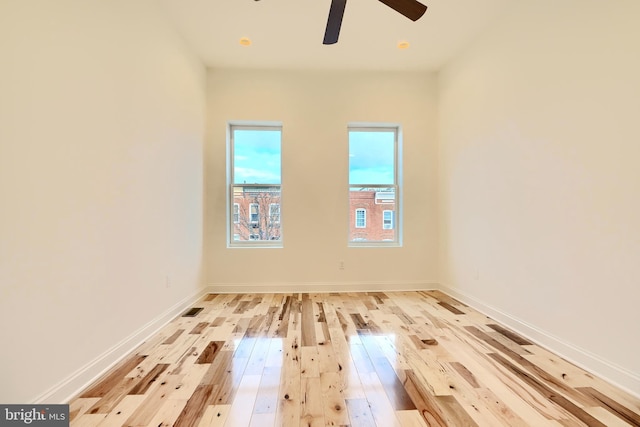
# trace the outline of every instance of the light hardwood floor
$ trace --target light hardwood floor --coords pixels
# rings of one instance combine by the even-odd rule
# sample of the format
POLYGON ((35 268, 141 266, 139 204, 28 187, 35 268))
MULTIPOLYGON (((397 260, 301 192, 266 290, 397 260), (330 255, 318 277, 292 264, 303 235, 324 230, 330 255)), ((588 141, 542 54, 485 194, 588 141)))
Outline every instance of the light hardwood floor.
POLYGON ((378 426, 640 426, 640 400, 606 383, 514 333, 467 306, 439 292, 386 292, 323 294, 209 294, 189 312, 175 320, 71 402, 71 426, 82 426, 378 426))

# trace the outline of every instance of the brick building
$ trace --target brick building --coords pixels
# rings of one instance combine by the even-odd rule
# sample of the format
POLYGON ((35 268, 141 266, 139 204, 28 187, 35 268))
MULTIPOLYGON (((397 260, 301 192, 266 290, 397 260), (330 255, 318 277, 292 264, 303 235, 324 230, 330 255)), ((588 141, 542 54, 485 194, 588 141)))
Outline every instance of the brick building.
POLYGON ((391 241, 395 240, 396 225, 395 222, 395 193, 392 191, 382 191, 370 189, 363 189, 359 191, 354 191, 350 191, 349 204, 350 220, 349 237, 350 241, 391 241))
POLYGON ((234 202, 233 211, 234 233, 233 240, 239 241, 256 240, 280 240, 281 236, 280 211, 280 187, 246 186, 238 186, 234 188, 234 202))
MULTIPOLYGON (((233 221, 234 225, 234 240, 238 241, 257 240, 279 240, 281 236, 280 205, 280 187, 266 187, 238 186, 234 191, 233 221)), ((375 241, 395 241, 396 226, 395 222, 395 193, 391 191, 380 191, 365 188, 359 191, 350 191, 349 204, 349 240, 354 242, 375 241)))

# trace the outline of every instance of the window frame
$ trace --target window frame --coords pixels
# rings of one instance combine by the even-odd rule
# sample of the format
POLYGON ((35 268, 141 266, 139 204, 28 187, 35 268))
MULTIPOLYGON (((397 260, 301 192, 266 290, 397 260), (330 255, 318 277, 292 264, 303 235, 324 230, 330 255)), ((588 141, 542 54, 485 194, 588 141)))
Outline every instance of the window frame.
MULTIPOLYGON (((235 228, 240 222, 234 222, 234 205, 239 204, 234 202, 236 189, 244 187, 254 189, 264 188, 266 192, 277 189, 280 207, 282 203, 282 161, 283 127, 281 122, 229 121, 227 125, 227 207, 227 248, 283 248, 282 212, 280 209, 279 234, 279 239, 261 240, 255 240, 257 232, 252 229, 247 230, 249 240, 234 240, 238 233, 235 228), (280 131, 280 183, 247 183, 239 184, 235 183, 234 174, 235 167, 234 160, 234 150, 235 146, 234 132, 238 130, 253 130, 280 131)), ((257 203, 249 203, 246 221, 248 225, 259 224, 261 211, 258 203, 258 221, 252 221, 251 206, 257 203)), ((239 218, 242 211, 239 206, 239 218)))
POLYGON ((240 206, 238 203, 234 203, 233 206, 233 223, 236 224, 240 223, 240 206))
POLYGON ((355 209, 354 224, 354 228, 366 228, 367 224, 367 212, 365 208, 357 208, 355 209), (362 212, 362 225, 358 225, 359 222, 358 213, 362 212))
POLYGON ((269 208, 269 219, 270 223, 274 223, 279 224, 280 222, 280 203, 270 203, 269 208), (274 213, 274 207, 276 207, 277 205, 277 213, 274 213), (274 216, 277 216, 277 219, 274 219, 274 216))
POLYGON ((260 207, 258 203, 250 203, 249 206, 249 223, 254 224, 258 224, 260 220, 260 207), (254 211, 254 207, 255 209, 255 214, 254 211))
POLYGON ((382 213, 382 229, 385 230, 392 230, 394 229, 393 218, 394 220, 393 210, 383 210, 382 213), (391 214, 389 219, 385 218, 385 217, 387 213, 391 214), (388 221, 389 221, 389 225, 388 227, 386 223, 388 221))
MULTIPOLYGON (((351 132, 355 131, 366 132, 393 132, 394 136, 394 160, 393 164, 394 168, 393 184, 366 183, 360 184, 351 184, 349 181, 349 170, 347 170, 348 190, 348 202, 350 207, 351 199, 351 193, 353 189, 366 189, 383 192, 391 190, 395 193, 395 205, 393 210, 389 209, 392 213, 392 230, 394 230, 394 239, 390 240, 352 240, 351 237, 352 228, 351 219, 348 217, 347 239, 349 247, 402 247, 403 238, 402 227, 402 191, 403 187, 402 182, 402 138, 403 134, 401 125, 397 123, 372 123, 354 122, 347 125, 347 154, 351 155, 349 147, 351 132)), ((356 229, 355 225, 356 219, 354 215, 353 229, 356 229)))

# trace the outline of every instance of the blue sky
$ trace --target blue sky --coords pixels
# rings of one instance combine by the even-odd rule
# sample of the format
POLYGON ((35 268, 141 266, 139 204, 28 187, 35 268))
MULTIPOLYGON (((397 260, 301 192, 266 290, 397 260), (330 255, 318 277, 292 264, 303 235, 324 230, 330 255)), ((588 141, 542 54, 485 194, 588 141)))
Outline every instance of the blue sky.
POLYGON ((234 184, 250 183, 271 184, 281 184, 281 130, 234 130, 234 184))
POLYGON ((394 132, 386 131, 354 131, 352 129, 349 133, 349 184, 394 184, 394 153, 395 137, 394 132))
MULTIPOLYGON (((234 184, 246 183, 275 184, 281 184, 281 130, 264 130, 236 129, 234 133, 234 184)), ((394 184, 394 132, 384 131, 351 131, 349 133, 349 184, 394 184)))

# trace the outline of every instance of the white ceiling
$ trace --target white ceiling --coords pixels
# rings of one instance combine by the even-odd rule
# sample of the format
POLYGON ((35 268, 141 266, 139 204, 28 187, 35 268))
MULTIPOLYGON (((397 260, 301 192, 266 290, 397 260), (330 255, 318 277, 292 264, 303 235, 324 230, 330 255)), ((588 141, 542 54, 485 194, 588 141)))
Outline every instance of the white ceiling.
POLYGON ((281 68, 411 70, 437 70, 503 14, 513 2, 509 0, 421 0, 429 7, 426 13, 419 21, 413 22, 377 0, 348 0, 338 44, 326 46, 322 43, 331 0, 158 0, 179 32, 194 51, 211 68, 281 68), (412 46, 406 50, 399 50, 396 46, 400 40, 408 40, 412 46), (250 37, 253 43, 249 48, 239 45, 240 37, 250 37))

